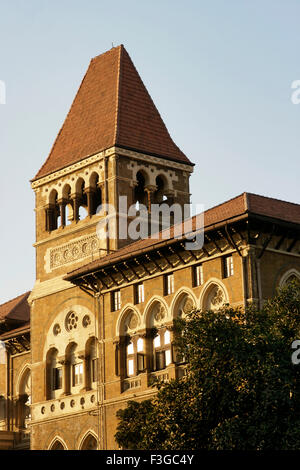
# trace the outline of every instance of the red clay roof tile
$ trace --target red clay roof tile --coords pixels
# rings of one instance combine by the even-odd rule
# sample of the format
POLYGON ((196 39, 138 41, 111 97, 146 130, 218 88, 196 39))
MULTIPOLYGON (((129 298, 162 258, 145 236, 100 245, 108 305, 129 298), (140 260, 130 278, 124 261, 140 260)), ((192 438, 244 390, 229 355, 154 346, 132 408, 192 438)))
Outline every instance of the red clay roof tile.
POLYGON ((22 294, 11 300, 1 305, 0 306, 0 320, 10 319, 11 320, 23 321, 25 322, 29 321, 30 315, 30 308, 27 299, 30 293, 31 292, 27 292, 22 294))
MULTIPOLYGON (((209 209, 204 212, 204 228, 207 230, 217 224, 221 224, 224 222, 245 216, 250 213, 256 215, 260 215, 300 225, 300 205, 249 193, 244 193, 223 203, 209 209)), ((69 273, 65 278, 67 280, 91 271, 114 263, 156 248, 163 244, 173 240, 174 236, 174 228, 171 227, 169 238, 164 236, 165 231, 161 232, 159 239, 148 238, 139 240, 126 246, 115 252, 87 264, 69 273)), ((192 218, 193 230, 197 227, 196 221, 197 215, 192 218)))
POLYGON ((192 163, 175 144, 170 136, 164 123, 136 69, 123 45, 120 45, 91 60, 89 67, 84 77, 62 127, 59 132, 48 157, 34 179, 40 178, 103 150, 115 146, 126 148, 188 164, 192 163))

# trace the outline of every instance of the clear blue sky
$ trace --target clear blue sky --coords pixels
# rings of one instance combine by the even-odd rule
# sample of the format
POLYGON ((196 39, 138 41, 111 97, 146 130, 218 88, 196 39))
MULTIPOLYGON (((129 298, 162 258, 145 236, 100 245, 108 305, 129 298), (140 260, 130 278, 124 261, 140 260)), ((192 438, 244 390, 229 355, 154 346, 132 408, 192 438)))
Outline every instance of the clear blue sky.
POLYGON ((300 2, 296 0, 188 0, 184 2, 175 0, 117 0, 113 2, 98 0, 0 0, 0 79, 6 82, 6 105, 0 105, 1 207, 1 258, 0 303, 32 288, 35 276, 34 238, 34 195, 29 183, 46 158, 78 88, 91 58, 121 43, 125 45, 176 143, 197 164, 191 182, 194 203, 204 203, 207 208, 247 191, 299 203, 300 106, 291 103, 291 82, 300 79, 300 2))

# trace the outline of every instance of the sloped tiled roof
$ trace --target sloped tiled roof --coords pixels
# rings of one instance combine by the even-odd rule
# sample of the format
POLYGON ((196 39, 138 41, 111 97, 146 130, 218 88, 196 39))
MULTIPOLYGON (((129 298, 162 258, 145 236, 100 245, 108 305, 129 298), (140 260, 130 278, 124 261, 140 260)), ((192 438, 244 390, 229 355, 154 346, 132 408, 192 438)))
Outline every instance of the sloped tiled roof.
MULTIPOLYGON (((207 231, 217 225, 237 219, 237 220, 250 214, 263 216, 295 224, 300 224, 300 205, 250 193, 245 192, 240 195, 210 209, 204 212, 204 227, 207 231)), ((174 227, 171 228, 169 237, 164 236, 166 231, 161 232, 157 240, 151 237, 139 240, 126 246, 115 252, 87 264, 69 273, 65 278, 69 280, 81 275, 117 262, 160 247, 174 240, 174 227)), ((197 223, 197 215, 192 218, 192 231, 199 227, 197 223)))
POLYGON ((11 320, 23 322, 28 322, 30 317, 30 308, 27 299, 30 293, 31 292, 27 292, 22 294, 15 298, 1 305, 0 306, 0 320, 11 320))
POLYGON ((35 177, 37 179, 81 160, 96 153, 114 146, 131 149, 144 153, 158 156, 184 163, 191 164, 190 161, 174 143, 160 115, 129 56, 122 44, 92 59, 67 116, 47 159, 35 177))

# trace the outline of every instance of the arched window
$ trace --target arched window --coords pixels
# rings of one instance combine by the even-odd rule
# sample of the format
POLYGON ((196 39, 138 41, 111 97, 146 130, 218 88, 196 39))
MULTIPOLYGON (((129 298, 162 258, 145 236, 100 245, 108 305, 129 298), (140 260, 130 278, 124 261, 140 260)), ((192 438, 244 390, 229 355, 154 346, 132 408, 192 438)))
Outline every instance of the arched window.
POLYGON ((211 282, 205 290, 204 292, 202 306, 203 310, 216 310, 223 307, 227 302, 227 297, 224 289, 217 283, 211 282))
POLYGON ((150 340, 151 364, 153 370, 160 370, 165 368, 173 362, 172 353, 172 334, 167 324, 167 313, 166 308, 160 301, 155 301, 148 314, 148 328, 150 328, 151 334, 150 340))
POLYGON ((98 370, 97 351, 97 347, 96 338, 92 337, 87 341, 85 351, 85 385, 86 389, 91 389, 95 386, 98 378, 98 370))
POLYGON ((62 389, 62 365, 58 361, 57 356, 58 352, 56 348, 51 348, 48 352, 46 358, 46 398, 51 399, 55 398, 57 394, 57 391, 62 389))
POLYGON ((88 436, 86 436, 81 446, 80 450, 97 450, 98 447, 96 438, 91 434, 88 434, 88 436))
POLYGON ((167 188, 167 184, 164 177, 160 175, 156 177, 156 186, 157 188, 154 195, 154 202, 159 204, 164 202, 168 199, 166 195, 167 188))
POLYGON ((46 229, 49 233, 50 232, 57 229, 60 225, 61 224, 60 207, 58 203, 58 195, 57 191, 53 189, 50 194, 49 199, 49 203, 45 210, 46 222, 46 229))
POLYGON ((170 330, 165 328, 161 328, 163 329, 158 330, 156 335, 154 336, 153 343, 153 357, 154 361, 153 368, 155 370, 162 370, 168 366, 172 363, 171 340, 171 335, 170 330))
POLYGON ((54 441, 54 442, 49 449, 50 450, 65 450, 65 448, 61 441, 57 439, 57 440, 54 441))
POLYGON ((128 309, 128 310, 123 317, 120 326, 120 340, 118 348, 118 351, 120 355, 117 359, 116 368, 117 373, 123 379, 134 376, 142 372, 146 369, 146 345, 145 332, 139 331, 139 321, 138 314, 132 309, 128 309))
POLYGON ((23 374, 20 381, 19 388, 18 411, 17 409, 18 421, 18 425, 20 429, 27 429, 31 418, 30 408, 31 402, 31 377, 30 370, 28 367, 23 374))
POLYGON ((66 393, 78 393, 80 389, 84 386, 84 370, 83 355, 80 355, 78 352, 76 343, 72 343, 67 347, 66 352, 66 393))
POLYGON ((280 286, 281 287, 288 284, 292 282, 299 282, 300 284, 300 273, 298 270, 294 269, 291 269, 287 271, 282 277, 279 284, 280 286))
POLYGON ((69 184, 67 184, 63 187, 62 196, 61 209, 62 221, 62 225, 66 225, 66 226, 70 225, 74 218, 73 203, 71 195, 71 188, 69 184))
POLYGON ((130 338, 128 338, 128 342, 126 348, 126 368, 127 376, 130 377, 138 374, 145 371, 146 365, 146 349, 145 338, 138 335, 138 334, 130 338))
POLYGON ((78 207, 78 212, 77 216, 78 220, 83 220, 88 214, 88 209, 87 211, 88 204, 87 199, 87 195, 85 191, 85 183, 83 179, 81 178, 80 177, 76 184, 77 201, 78 207))
POLYGON ((95 172, 91 174, 90 181, 90 187, 87 194, 88 198, 88 209, 89 215, 93 215, 99 213, 102 207, 103 201, 102 190, 100 185, 99 184, 99 175, 95 172))
POLYGON ((138 203, 138 205, 142 204, 146 206, 147 206, 147 196, 145 190, 145 177, 143 173, 144 172, 139 171, 138 173, 137 171, 136 178, 137 184, 134 189, 134 203, 138 203))

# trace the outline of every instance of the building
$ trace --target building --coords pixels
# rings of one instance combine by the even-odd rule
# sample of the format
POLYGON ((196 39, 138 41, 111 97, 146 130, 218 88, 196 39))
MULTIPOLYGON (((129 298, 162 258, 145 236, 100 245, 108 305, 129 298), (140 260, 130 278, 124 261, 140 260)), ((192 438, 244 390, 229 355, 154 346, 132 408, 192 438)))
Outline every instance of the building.
POLYGON ((31 292, 0 306, 2 352, 6 352, 1 368, 0 441, 2 447, 27 448, 30 434, 30 449, 115 449, 116 410, 126 406, 128 399, 144 400, 156 392, 151 386, 154 377, 164 381, 185 374, 185 365, 173 347, 172 319, 194 308, 217 308, 226 303, 243 306, 249 301, 260 305, 293 276, 300 279, 300 205, 245 193, 206 211, 204 215, 204 243, 193 249, 187 243, 191 232, 201 234, 202 214, 191 218, 191 227, 178 236, 178 224, 171 227, 161 218, 156 218, 155 235, 133 241, 128 229, 138 220, 128 209, 132 206, 141 211, 142 206, 147 206, 146 225, 155 203, 182 208, 190 202, 189 178, 194 166, 172 140, 155 106, 124 47, 119 46, 93 59, 47 159, 31 183, 36 196, 36 281, 31 292), (104 229, 110 207, 114 207, 113 230, 107 238, 104 229), (125 203, 120 202, 119 196, 126 196, 125 203))

